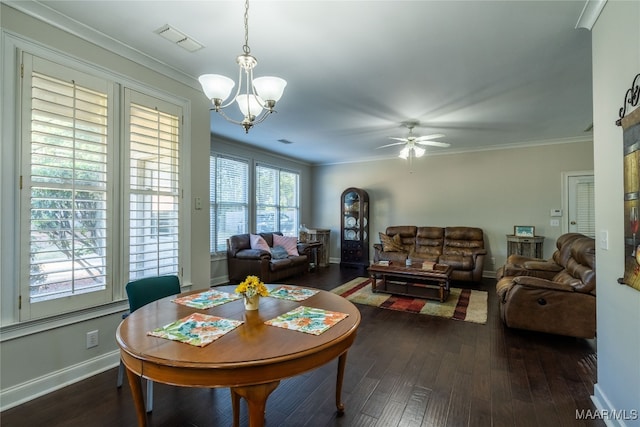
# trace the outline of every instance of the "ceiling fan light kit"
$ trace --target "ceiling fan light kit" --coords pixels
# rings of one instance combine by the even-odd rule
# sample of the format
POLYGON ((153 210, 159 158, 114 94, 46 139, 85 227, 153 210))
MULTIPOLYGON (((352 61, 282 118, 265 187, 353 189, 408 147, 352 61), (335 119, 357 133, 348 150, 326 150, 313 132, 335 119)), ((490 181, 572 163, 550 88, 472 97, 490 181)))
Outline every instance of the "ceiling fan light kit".
POLYGON ((414 146, 416 145, 411 145, 411 146, 408 144, 401 150, 398 157, 399 157, 406 160, 407 158, 412 157, 420 158, 421 157, 425 154, 426 150, 420 147, 414 146))
POLYGON ((384 148, 397 145, 404 145, 399 154, 398 157, 411 160, 413 157, 418 158, 422 157, 427 151, 419 145, 424 145, 440 147, 448 147, 451 145, 443 142, 433 141, 433 139, 444 137, 444 134, 434 134, 417 137, 413 135, 413 128, 420 123, 416 121, 407 121, 402 124, 409 129, 409 134, 406 138, 394 137, 389 137, 389 139, 401 141, 384 145, 376 148, 384 148))
POLYGON ((247 134, 252 126, 265 120, 275 109, 276 102, 280 100, 287 82, 279 77, 266 76, 253 79, 253 70, 257 64, 257 59, 252 56, 248 43, 248 16, 249 2, 246 0, 244 17, 245 35, 245 43, 243 47, 243 53, 235 59, 239 67, 238 86, 235 94, 225 103, 235 85, 234 81, 228 77, 216 74, 203 74, 198 79, 206 96, 210 99, 213 105, 213 110, 232 123, 242 125, 247 134), (238 103, 238 107, 243 115, 243 121, 235 120, 229 117, 223 110, 234 102, 238 103))

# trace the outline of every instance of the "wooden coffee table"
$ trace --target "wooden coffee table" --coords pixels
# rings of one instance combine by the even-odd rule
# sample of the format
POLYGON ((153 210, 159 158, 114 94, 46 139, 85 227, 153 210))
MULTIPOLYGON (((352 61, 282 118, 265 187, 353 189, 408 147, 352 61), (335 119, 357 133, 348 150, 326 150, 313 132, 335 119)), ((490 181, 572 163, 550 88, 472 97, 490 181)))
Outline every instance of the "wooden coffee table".
POLYGON ((381 292, 400 295, 438 300, 440 302, 444 302, 448 298, 450 291, 450 278, 452 270, 452 266, 443 264, 435 264, 431 270, 423 269, 421 263, 415 264, 411 266, 407 266, 403 263, 395 262, 390 262, 389 265, 372 264, 369 268, 369 273, 372 280, 372 288, 373 292, 381 292), (380 286, 377 285, 377 277, 381 278, 380 286))

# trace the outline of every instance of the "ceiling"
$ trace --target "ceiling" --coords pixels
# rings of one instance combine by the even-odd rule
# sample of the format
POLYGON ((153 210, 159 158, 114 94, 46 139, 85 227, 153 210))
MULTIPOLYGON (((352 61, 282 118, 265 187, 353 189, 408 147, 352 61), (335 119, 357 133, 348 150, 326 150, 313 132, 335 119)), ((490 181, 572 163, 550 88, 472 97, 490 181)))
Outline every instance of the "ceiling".
MULTIPOLYGON (((226 139, 252 145, 314 164, 359 161, 396 157, 401 147, 375 148, 392 142, 388 138, 408 135, 401 122, 418 119, 415 136, 442 132, 449 148, 428 148, 426 155, 591 139, 592 109, 591 70, 591 36, 588 30, 575 28, 584 6, 584 0, 556 1, 320 1, 302 0, 288 1, 252 0, 249 11, 249 47, 259 62, 254 75, 275 75, 288 81, 283 98, 276 105, 277 113, 245 134, 243 129, 211 113, 211 132, 226 139)), ((35 15, 133 58, 146 57, 140 61, 198 88, 197 76, 206 73, 222 74, 237 80, 235 57, 243 51, 243 1, 96 1, 7 1, 8 5, 35 15), (153 33, 167 23, 206 46, 192 54, 153 33)))

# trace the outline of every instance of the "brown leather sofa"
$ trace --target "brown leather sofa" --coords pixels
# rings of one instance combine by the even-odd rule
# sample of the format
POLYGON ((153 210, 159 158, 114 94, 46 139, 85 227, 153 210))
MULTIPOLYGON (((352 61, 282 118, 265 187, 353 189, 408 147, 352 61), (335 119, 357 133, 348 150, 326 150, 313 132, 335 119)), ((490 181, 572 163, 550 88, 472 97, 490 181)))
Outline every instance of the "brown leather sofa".
MULTIPOLYGON (((230 283, 240 283, 249 275, 258 276, 264 283, 273 283, 288 277, 308 271, 310 257, 308 251, 308 245, 300 243, 297 246, 299 256, 290 255, 282 259, 274 259, 269 251, 258 249, 251 249, 250 234, 238 234, 230 237, 227 241, 227 258, 228 274, 230 283)), ((273 248, 273 234, 283 235, 279 232, 274 233, 259 233, 266 241, 270 248, 273 248)))
POLYGON ((505 266, 498 271, 498 281, 496 287, 502 320, 509 327, 583 338, 594 338, 596 330, 596 285, 595 262, 595 239, 576 233, 569 233, 559 237, 556 242, 557 249, 550 260, 529 258, 513 255, 508 258, 505 266))
MULTIPOLYGON (((383 260, 403 262, 408 258, 417 262, 430 261, 454 266, 451 276, 452 280, 470 281, 477 282, 481 280, 486 252, 484 248, 484 237, 482 229, 473 227, 428 227, 406 226, 389 226, 384 234, 399 243, 399 247, 395 248, 389 247, 383 243, 374 244, 374 262, 383 260)), ((386 237, 381 235, 381 239, 386 237)))

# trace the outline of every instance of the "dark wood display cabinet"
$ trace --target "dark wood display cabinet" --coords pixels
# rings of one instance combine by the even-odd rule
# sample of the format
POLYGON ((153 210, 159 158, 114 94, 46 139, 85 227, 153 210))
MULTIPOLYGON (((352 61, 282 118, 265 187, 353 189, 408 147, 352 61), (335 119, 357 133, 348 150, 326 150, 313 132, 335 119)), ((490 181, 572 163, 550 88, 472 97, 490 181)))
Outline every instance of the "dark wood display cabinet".
POLYGON ((348 188, 342 193, 341 200, 341 266, 352 267, 369 267, 369 197, 366 191, 358 188, 348 188))

